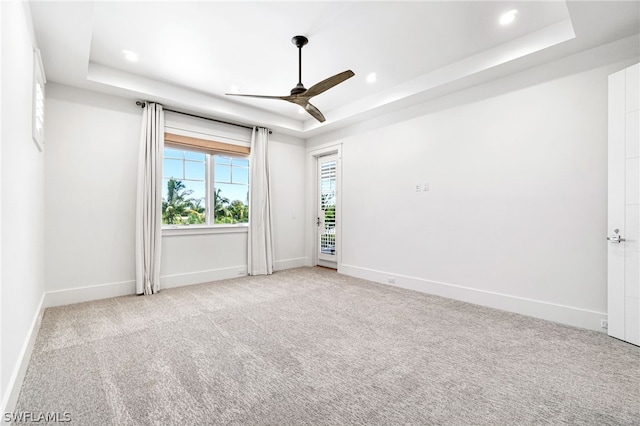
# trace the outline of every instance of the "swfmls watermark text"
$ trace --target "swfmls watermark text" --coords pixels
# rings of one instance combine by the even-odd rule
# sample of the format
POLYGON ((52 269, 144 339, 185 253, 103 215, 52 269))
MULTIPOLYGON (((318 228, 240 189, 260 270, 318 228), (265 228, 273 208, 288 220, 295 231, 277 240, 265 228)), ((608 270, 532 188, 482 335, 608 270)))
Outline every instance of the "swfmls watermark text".
POLYGON ((72 419, 71 413, 67 412, 33 412, 25 411, 23 412, 5 412, 3 416, 3 421, 9 423, 15 424, 24 423, 69 423, 72 419))

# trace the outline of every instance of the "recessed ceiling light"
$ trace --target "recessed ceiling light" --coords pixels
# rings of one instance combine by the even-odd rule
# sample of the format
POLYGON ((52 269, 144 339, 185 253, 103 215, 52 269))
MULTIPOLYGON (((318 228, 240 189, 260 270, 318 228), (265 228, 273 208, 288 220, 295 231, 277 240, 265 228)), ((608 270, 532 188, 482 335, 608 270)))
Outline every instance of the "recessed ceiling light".
POLYGON ((373 73, 369 73, 366 77, 366 81, 369 83, 373 83, 376 82, 377 78, 377 76, 375 72, 371 72, 373 73))
POLYGON ((506 25, 510 24, 515 20, 515 16, 518 12, 518 10, 514 9, 511 10, 505 13, 500 17, 499 21, 501 25, 506 25))
POLYGON ((122 50, 122 52, 124 56, 128 61, 132 62, 136 62, 138 61, 138 57, 137 53, 134 52, 129 50, 122 50))

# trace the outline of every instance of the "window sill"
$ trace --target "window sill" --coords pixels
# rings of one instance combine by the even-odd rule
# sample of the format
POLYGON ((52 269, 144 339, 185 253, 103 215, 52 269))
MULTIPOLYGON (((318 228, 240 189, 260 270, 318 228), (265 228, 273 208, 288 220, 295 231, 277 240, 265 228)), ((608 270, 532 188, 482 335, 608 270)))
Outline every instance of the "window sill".
POLYGON ((185 226, 163 227, 162 230, 162 236, 165 237, 175 236, 194 235, 216 234, 235 233, 248 233, 248 224, 238 224, 236 225, 227 225, 205 226, 185 226))

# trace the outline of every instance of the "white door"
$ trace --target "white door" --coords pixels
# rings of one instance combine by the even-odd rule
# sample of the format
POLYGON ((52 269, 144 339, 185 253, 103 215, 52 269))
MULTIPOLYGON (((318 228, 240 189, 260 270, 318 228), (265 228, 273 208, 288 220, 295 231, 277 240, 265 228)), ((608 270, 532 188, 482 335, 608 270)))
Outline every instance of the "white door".
POLYGON ((318 157, 317 162, 318 166, 317 170, 318 182, 317 217, 316 221, 317 229, 317 253, 318 265, 334 268, 337 268, 336 249, 336 234, 337 230, 336 213, 337 187, 337 167, 338 159, 337 155, 328 155, 326 156, 318 157))
POLYGON ((609 335, 640 346, 640 130, 640 65, 636 65, 609 76, 609 110, 608 207, 608 331, 609 335))

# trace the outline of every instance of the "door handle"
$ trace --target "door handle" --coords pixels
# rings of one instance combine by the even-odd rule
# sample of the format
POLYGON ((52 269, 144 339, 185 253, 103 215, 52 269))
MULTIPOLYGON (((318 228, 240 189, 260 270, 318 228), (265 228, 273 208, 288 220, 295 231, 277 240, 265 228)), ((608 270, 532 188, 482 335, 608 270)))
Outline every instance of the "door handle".
POLYGON ((614 229, 614 234, 616 234, 612 236, 608 236, 607 239, 609 241, 612 243, 620 243, 625 241, 625 239, 620 236, 619 233, 620 232, 619 229, 614 229))
POLYGON ((626 241, 626 240, 618 235, 614 235, 616 236, 611 236, 607 237, 607 241, 608 240, 613 243, 618 243, 626 241))

